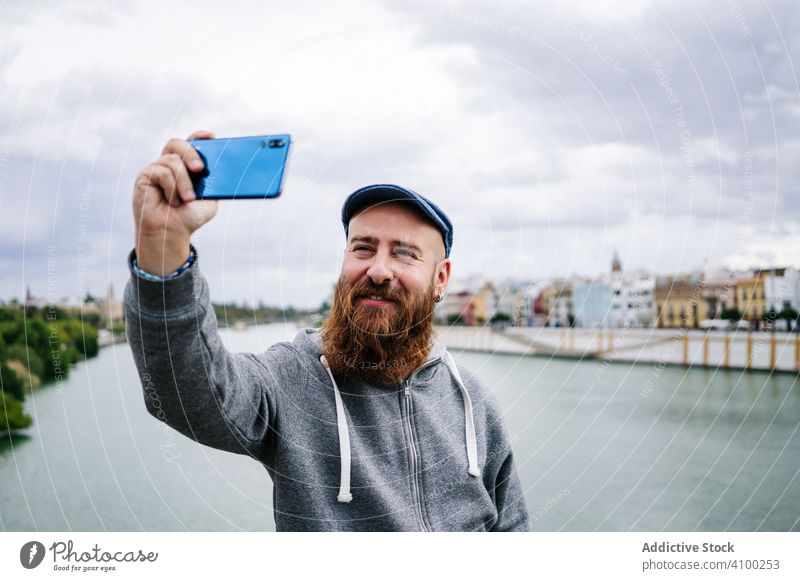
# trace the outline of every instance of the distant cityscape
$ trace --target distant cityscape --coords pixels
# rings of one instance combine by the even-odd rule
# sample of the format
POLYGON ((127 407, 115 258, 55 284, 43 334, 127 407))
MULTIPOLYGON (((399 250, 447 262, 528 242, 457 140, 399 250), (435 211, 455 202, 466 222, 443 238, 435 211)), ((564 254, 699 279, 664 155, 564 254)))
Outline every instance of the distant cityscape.
POLYGON ((790 267, 768 268, 739 271, 720 269, 708 272, 693 271, 675 276, 658 275, 644 270, 625 271, 616 254, 606 274, 592 279, 579 276, 524 282, 511 280, 498 283, 475 277, 450 283, 445 299, 436 306, 435 317, 439 324, 470 326, 492 324, 532 327, 553 327, 615 329, 623 328, 706 329, 798 330, 798 312, 800 308, 800 276, 797 269, 790 267))

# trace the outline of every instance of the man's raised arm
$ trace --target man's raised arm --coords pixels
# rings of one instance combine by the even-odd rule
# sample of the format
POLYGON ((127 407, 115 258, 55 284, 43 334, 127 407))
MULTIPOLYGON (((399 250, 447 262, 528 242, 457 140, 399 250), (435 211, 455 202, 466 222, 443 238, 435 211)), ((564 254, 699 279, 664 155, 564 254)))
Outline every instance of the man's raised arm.
MULTIPOLYGON (((195 171, 202 169, 202 159, 186 140, 174 139, 168 142, 158 160, 144 168, 137 176, 133 202, 136 225, 136 247, 127 260, 132 275, 125 289, 126 332, 142 384, 145 403, 150 413, 185 435, 203 444, 233 452, 263 457, 275 443, 270 431, 275 425, 275 397, 281 383, 281 375, 296 364, 295 356, 287 346, 278 343, 259 356, 247 353, 231 353, 222 344, 210 300, 207 282, 199 270, 196 250, 189 244, 192 233, 216 215, 217 201, 195 200, 187 167, 195 171)), ((196 132, 190 138, 214 137, 210 132, 196 132)))

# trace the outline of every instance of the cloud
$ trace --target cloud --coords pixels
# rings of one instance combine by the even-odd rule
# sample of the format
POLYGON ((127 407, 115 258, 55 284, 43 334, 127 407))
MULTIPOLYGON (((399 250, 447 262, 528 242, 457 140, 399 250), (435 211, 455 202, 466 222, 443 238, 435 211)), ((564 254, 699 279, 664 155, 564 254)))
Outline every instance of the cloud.
MULTIPOLYGON (((43 290, 48 243, 61 252, 61 292, 73 292, 79 259, 86 261, 86 289, 102 293, 109 281, 121 288, 127 277, 124 259, 134 239, 129 199, 136 171, 157 157, 166 140, 204 127, 226 136, 290 131, 296 143, 284 196, 279 201, 222 203, 219 216, 197 236, 203 268, 222 299, 312 306, 326 297, 338 273, 344 239, 338 213, 345 195, 362 185, 384 181, 405 184, 433 198, 450 213, 456 225, 453 272, 463 274, 590 273, 606 266, 617 247, 628 265, 668 271, 714 261, 740 264, 755 259, 797 261, 792 235, 783 226, 800 218, 798 163, 800 119, 796 63, 800 52, 797 6, 786 0, 766 5, 705 0, 686 6, 658 0, 644 3, 492 3, 474 0, 436 5, 344 2, 328 5, 229 2, 222 13, 193 4, 109 4, 93 2, 14 8, 0 28, 0 261, 26 276, 26 284, 43 290), (749 228, 758 242, 737 241, 742 228, 749 228), (86 255, 75 238, 85 221, 86 255), (43 41, 60 51, 41 51, 43 41)), ((0 297, 20 296, 20 277, 0 283, 0 297)))

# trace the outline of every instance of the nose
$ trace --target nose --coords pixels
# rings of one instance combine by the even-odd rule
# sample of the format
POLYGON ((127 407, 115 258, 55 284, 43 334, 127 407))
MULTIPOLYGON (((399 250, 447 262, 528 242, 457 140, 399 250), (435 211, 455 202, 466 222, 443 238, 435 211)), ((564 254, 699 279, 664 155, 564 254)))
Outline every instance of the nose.
POLYGON ((391 267, 390 258, 383 253, 378 252, 374 256, 368 269, 367 274, 371 279, 375 285, 381 285, 393 280, 393 272, 391 267))

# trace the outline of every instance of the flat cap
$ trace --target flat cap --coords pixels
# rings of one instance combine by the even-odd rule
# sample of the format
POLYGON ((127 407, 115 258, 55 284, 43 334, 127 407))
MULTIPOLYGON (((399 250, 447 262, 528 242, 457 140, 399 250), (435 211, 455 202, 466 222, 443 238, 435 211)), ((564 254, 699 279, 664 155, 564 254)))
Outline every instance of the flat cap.
POLYGON ((343 204, 341 217, 346 236, 348 236, 349 224, 351 218, 364 208, 383 202, 400 201, 409 201, 427 217, 441 232, 445 250, 445 258, 449 257, 453 239, 453 226, 446 213, 433 202, 414 191, 397 185, 389 184, 376 184, 363 187, 355 191, 348 196, 343 204))

